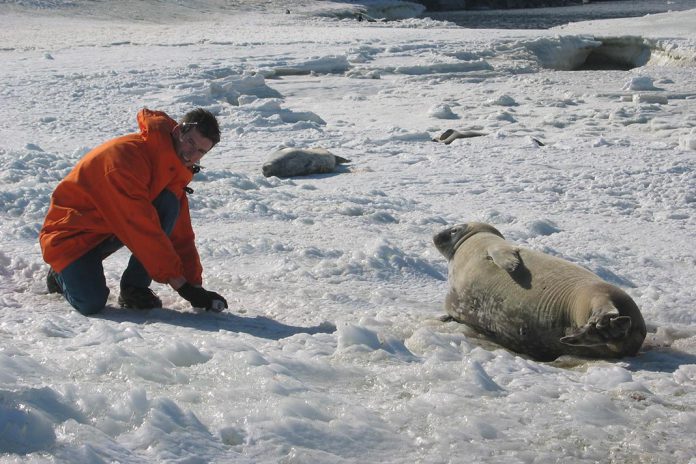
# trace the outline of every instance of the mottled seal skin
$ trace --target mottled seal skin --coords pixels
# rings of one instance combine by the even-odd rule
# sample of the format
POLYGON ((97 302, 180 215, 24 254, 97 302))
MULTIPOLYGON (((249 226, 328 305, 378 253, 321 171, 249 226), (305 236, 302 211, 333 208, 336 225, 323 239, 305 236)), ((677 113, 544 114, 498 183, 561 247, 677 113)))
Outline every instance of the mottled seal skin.
POLYGON ((465 131, 461 132, 456 130, 451 129, 447 129, 439 136, 431 140, 436 142, 440 142, 446 144, 451 144, 455 140, 461 138, 470 138, 488 135, 486 133, 475 131, 465 131))
POLYGON ((268 177, 274 176, 281 177, 290 177, 333 172, 337 164, 348 163, 351 161, 339 156, 334 155, 327 150, 322 148, 283 148, 271 154, 268 160, 263 164, 262 168, 263 176, 268 177))
POLYGON ((451 318, 467 325, 486 335, 504 347, 542 361, 551 361, 562 355, 596 358, 616 358, 636 355, 646 337, 646 326, 639 309, 633 300, 621 289, 604 281, 590 271, 562 259, 513 245, 505 240, 500 232, 490 225, 482 223, 470 223, 453 226, 433 236, 434 245, 448 260, 450 289, 445 302, 445 310, 451 318))

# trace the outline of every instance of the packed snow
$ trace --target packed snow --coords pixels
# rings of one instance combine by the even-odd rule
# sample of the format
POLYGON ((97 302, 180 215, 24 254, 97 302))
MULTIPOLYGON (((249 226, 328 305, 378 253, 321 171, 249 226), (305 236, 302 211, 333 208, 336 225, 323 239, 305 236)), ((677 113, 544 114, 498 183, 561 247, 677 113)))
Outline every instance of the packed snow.
POLYGON ((418 16, 422 8, 401 2, 257 1, 125 2, 27 0, 0 3, 0 97, 4 115, 0 130, 0 226, 4 243, 0 256, 0 462, 15 463, 66 462, 404 463, 490 462, 495 463, 696 463, 696 289, 693 278, 696 260, 696 9, 637 18, 571 23, 548 30, 474 30, 418 16), (46 269, 37 240, 52 190, 78 159, 102 141, 137 130, 135 115, 141 107, 164 110, 176 119, 198 105, 216 113, 224 138, 203 160, 204 169, 194 178, 190 200, 206 287, 227 297, 231 309, 219 314, 194 310, 166 285, 152 285, 166 307, 145 312, 117 308, 118 280, 130 254, 124 249, 104 262, 111 303, 100 315, 85 318, 45 287, 46 269), (447 226, 473 220, 490 222, 514 243, 571 260, 628 292, 640 307, 650 331, 639 356, 615 361, 562 358, 550 363, 537 362, 497 346, 459 323, 442 321, 448 265, 432 244, 432 236, 447 226), (263 177, 261 167, 271 153, 283 147, 322 148, 352 161, 333 173, 290 178, 263 177), (445 144, 432 141, 447 129, 482 133, 445 144))

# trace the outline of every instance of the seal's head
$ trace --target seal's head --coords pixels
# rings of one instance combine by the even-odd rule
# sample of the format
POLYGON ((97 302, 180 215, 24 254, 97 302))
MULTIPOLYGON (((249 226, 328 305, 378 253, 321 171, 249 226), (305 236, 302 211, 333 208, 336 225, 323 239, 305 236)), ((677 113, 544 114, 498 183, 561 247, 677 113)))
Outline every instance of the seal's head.
POLYGON ((262 172, 265 177, 269 177, 277 175, 280 171, 272 162, 268 162, 262 165, 262 172))
POLYGON ((448 261, 452 259, 457 249, 462 243, 473 235, 482 232, 491 233, 503 238, 503 235, 495 228, 488 224, 476 222, 469 222, 452 226, 434 235, 433 242, 438 250, 448 261))

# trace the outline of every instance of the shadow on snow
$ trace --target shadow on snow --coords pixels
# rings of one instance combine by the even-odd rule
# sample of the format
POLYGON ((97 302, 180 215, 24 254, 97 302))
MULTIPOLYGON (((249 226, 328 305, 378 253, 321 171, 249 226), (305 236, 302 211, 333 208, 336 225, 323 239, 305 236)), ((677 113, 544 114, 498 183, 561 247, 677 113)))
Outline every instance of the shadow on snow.
POLYGON ((160 308, 144 311, 137 311, 107 307, 106 311, 91 317, 119 322, 130 322, 138 324, 164 323, 176 326, 193 328, 202 331, 217 332, 222 330, 239 333, 246 333, 255 337, 278 340, 302 333, 311 335, 319 333, 332 333, 336 331, 336 326, 329 322, 323 322, 315 326, 305 327, 288 325, 263 316, 245 317, 226 312, 220 313, 202 312, 182 312, 164 308, 160 308))
POLYGON ((696 355, 668 347, 652 347, 644 351, 641 350, 637 357, 623 359, 628 365, 628 369, 632 371, 646 371, 672 373, 679 369, 682 365, 696 364, 696 355))

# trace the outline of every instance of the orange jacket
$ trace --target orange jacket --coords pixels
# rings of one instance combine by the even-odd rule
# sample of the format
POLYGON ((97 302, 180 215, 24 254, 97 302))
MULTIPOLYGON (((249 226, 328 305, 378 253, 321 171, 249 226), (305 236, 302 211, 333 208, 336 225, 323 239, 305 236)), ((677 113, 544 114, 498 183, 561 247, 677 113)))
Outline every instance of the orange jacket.
POLYGON ((137 115, 140 132, 113 139, 95 148, 85 155, 59 184, 52 195, 50 206, 39 237, 44 259, 56 272, 60 272, 71 263, 109 237, 115 235, 137 258, 155 281, 165 283, 171 278, 183 275, 192 284, 202 284, 202 268, 194 240, 187 199, 184 188, 192 179, 193 173, 177 157, 170 134, 176 122, 162 112, 143 109, 137 115), (169 189, 180 199, 180 213, 170 237, 162 230, 157 212, 151 202, 165 189, 169 189))

